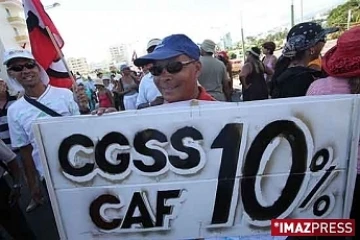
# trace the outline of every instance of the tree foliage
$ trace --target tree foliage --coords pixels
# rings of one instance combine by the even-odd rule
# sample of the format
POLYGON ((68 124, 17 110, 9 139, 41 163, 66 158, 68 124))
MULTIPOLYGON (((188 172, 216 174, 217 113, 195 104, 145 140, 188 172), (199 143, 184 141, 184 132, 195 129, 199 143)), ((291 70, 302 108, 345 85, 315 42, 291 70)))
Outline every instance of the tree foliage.
POLYGON ((339 27, 342 29, 346 29, 348 20, 348 14, 349 10, 351 10, 351 14, 350 25, 360 24, 360 0, 350 0, 345 3, 335 8, 330 12, 328 17, 327 20, 327 25, 330 26, 334 26, 339 27))

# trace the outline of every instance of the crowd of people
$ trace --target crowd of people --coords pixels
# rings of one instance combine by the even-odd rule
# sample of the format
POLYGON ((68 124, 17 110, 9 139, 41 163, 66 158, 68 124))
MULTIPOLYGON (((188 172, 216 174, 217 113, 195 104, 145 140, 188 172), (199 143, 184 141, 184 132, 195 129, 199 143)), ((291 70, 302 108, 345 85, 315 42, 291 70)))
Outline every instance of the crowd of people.
MULTIPOLYGON (((216 101, 231 102, 233 92, 233 81, 240 81, 242 86, 242 101, 247 101, 329 94, 360 94, 360 27, 354 27, 341 35, 336 46, 327 52, 321 59, 321 68, 317 69, 313 62, 320 60, 320 53, 326 41, 327 34, 337 31, 337 29, 324 29, 316 23, 306 22, 294 26, 289 32, 281 57, 277 59, 273 54, 276 47, 273 42, 265 42, 261 48, 254 46, 247 53, 247 59, 241 70, 239 80, 233 79, 231 65, 226 52, 215 52, 215 42, 207 39, 199 46, 184 34, 174 34, 162 39, 152 39, 147 46, 147 55, 134 59, 134 64, 142 70, 140 75, 133 71, 126 65, 121 66, 121 76, 114 74, 108 76, 98 72, 97 79, 83 79, 77 76, 76 85, 73 90, 58 88, 49 85, 49 77, 30 52, 23 50, 11 50, 6 53, 3 63, 7 68, 8 79, 0 81, 0 105, 1 109, 0 142, 0 223, 14 239, 36 239, 35 235, 29 227, 17 202, 20 190, 25 183, 32 194, 26 212, 34 211, 45 204, 50 204, 48 197, 41 192, 41 187, 46 185, 44 173, 32 128, 32 124, 36 119, 87 114, 96 114, 100 115, 112 112, 147 108, 172 103, 197 99, 200 105, 216 101), (9 185, 4 179, 5 171, 13 178, 13 184, 9 185), (15 88, 20 90, 18 96, 11 95, 15 88), (25 181, 21 182, 22 168, 25 174, 25 181)), ((358 171, 351 213, 351 218, 357 219, 356 203, 359 198, 360 153, 358 163, 358 171)), ((52 239, 58 239, 56 229, 52 239)))

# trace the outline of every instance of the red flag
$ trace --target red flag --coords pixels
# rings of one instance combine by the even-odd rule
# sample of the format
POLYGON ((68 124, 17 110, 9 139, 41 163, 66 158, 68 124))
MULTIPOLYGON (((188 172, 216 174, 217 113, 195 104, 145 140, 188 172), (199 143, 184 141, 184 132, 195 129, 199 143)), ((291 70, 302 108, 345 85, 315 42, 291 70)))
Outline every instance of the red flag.
POLYGON ((64 46, 64 42, 54 24, 46 12, 40 0, 23 0, 24 8, 32 52, 36 60, 46 71, 50 78, 50 85, 57 87, 61 87, 70 89, 73 85, 73 81, 59 55, 46 29, 47 26, 60 49, 64 46))

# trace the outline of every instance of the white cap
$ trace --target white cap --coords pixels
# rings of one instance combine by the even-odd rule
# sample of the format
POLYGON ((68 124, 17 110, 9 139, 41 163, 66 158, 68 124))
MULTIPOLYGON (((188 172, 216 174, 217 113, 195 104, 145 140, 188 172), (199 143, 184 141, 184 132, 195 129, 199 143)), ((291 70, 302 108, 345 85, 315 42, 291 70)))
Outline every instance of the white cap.
POLYGON ((35 60, 34 56, 28 51, 23 49, 18 49, 14 50, 10 50, 5 52, 4 55, 3 61, 3 65, 7 65, 8 62, 13 59, 18 58, 22 58, 26 59, 35 60))
POLYGON ((147 46, 147 50, 148 49, 151 47, 159 45, 162 41, 161 39, 155 38, 153 39, 152 39, 148 42, 147 46))
MULTIPOLYGON (((16 58, 20 58, 32 60, 36 61, 35 57, 32 54, 32 53, 27 50, 23 49, 16 49, 14 50, 9 50, 4 52, 3 64, 6 65, 11 60, 16 58)), ((18 81, 8 74, 8 78, 6 80, 8 87, 10 91, 19 92, 24 92, 24 89, 18 81)), ((36 62, 38 67, 40 68, 40 77, 43 84, 48 85, 50 81, 48 74, 46 72, 42 66, 37 62, 36 62)))

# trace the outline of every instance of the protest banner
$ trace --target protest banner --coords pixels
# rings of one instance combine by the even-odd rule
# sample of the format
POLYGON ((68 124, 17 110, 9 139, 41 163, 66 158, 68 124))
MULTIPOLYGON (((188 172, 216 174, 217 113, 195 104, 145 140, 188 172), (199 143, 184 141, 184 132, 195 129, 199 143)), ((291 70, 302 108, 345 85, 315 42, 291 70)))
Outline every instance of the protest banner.
POLYGON ((260 101, 245 103, 185 103, 171 104, 139 111, 130 111, 102 116, 83 116, 45 119, 38 121, 33 125, 45 169, 48 188, 59 231, 62 239, 178 239, 191 239, 203 237, 242 236, 270 234, 271 219, 298 218, 349 218, 356 173, 357 151, 359 140, 359 97, 349 96, 329 96, 260 101))

